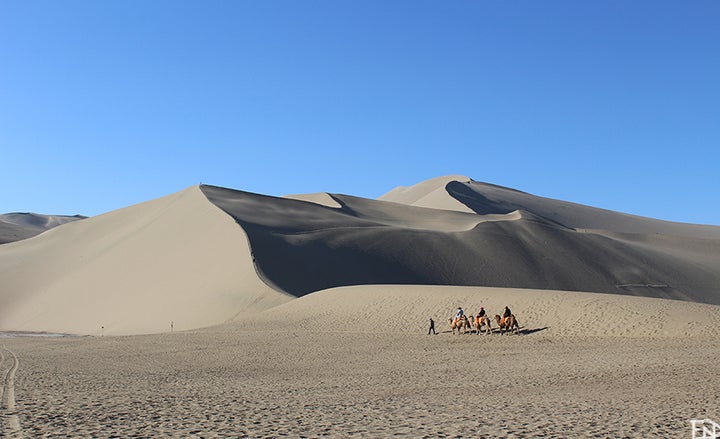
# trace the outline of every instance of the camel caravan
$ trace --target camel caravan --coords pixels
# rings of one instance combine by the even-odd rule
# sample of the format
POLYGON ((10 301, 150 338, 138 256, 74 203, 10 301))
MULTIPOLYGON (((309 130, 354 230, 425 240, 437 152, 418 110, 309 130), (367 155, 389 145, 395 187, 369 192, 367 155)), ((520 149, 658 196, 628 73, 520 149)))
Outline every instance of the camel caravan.
MULTIPOLYGON (((467 316, 460 306, 454 318, 449 318, 448 322, 453 334, 470 333, 474 330, 478 335, 482 332, 487 335, 492 334, 494 331, 490 318, 482 306, 477 316, 467 316)), ((502 316, 496 314, 494 317, 495 323, 499 330, 502 336, 505 332, 519 334, 519 322, 506 305, 502 316)))

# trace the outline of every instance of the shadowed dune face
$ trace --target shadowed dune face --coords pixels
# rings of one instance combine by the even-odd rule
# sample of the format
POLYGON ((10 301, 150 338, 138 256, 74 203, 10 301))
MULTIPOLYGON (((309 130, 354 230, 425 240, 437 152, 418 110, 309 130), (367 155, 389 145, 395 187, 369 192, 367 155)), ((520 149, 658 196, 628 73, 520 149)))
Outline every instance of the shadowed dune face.
POLYGON ((331 195, 341 207, 333 208, 305 202, 264 196, 209 186, 200 187, 209 200, 234 218, 247 233, 259 273, 270 285, 297 296, 332 287, 366 284, 399 284, 466 285, 598 292, 678 299, 719 304, 720 298, 716 286, 720 280, 720 240, 706 239, 677 253, 669 243, 618 234, 580 231, 562 225, 565 217, 544 218, 536 212, 531 213, 478 207, 485 200, 459 187, 450 181, 448 193, 453 196, 465 191, 460 201, 489 215, 482 215, 417 207, 340 195, 331 195))

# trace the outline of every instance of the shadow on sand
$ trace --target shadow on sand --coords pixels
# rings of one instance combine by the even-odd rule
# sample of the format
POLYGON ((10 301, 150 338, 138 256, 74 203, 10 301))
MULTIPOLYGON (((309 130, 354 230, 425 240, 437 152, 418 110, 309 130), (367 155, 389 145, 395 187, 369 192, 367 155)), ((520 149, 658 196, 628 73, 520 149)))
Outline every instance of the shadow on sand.
POLYGON ((547 330, 550 328, 546 326, 546 327, 530 329, 526 328, 524 328, 520 330, 520 334, 525 335, 531 334, 547 330))
MULTIPOLYGON (((526 328, 522 327, 519 331, 519 335, 526 335, 533 334, 538 332, 545 331, 551 327, 546 326, 539 328, 526 328)), ((436 333, 439 334, 447 334, 454 333, 450 330, 443 330, 436 333)), ((500 334, 499 330, 493 327, 492 334, 500 334)), ((477 330, 470 330, 465 334, 477 334, 477 330)), ((483 334, 481 331, 481 335, 483 334)))

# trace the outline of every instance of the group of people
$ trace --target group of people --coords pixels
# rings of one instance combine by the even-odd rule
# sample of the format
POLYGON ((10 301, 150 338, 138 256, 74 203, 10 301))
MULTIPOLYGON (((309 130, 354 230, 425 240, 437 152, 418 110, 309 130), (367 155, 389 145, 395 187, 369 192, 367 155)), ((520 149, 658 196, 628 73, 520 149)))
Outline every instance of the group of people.
MULTIPOLYGON (((459 320, 465 316, 464 310, 459 306, 453 320, 456 324, 459 320)), ((437 334, 435 327, 435 323, 431 316, 430 320, 429 318, 430 326, 428 331, 428 335, 433 334, 437 334)), ((485 308, 481 306, 477 316, 478 319, 485 319, 489 318, 486 314, 485 308)), ((512 315, 512 312, 508 306, 505 306, 504 311, 503 309, 502 319, 506 319, 512 315)))

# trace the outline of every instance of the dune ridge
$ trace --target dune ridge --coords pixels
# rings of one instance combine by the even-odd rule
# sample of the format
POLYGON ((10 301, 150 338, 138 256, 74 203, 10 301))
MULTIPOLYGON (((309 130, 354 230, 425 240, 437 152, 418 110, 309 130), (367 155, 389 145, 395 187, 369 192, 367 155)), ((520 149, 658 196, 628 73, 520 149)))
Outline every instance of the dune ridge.
POLYGON ((656 234, 713 239, 720 239, 720 227, 716 226, 680 223, 660 220, 633 215, 537 196, 517 190, 491 184, 474 181, 460 181, 454 180, 445 185, 448 194, 478 214, 505 213, 520 209, 524 210, 574 229, 601 230, 622 233, 656 234))
POLYGON ((324 193, 302 194, 296 194, 286 195, 282 197, 285 198, 297 200, 310 202, 334 208, 340 208, 341 206, 330 194, 322 192, 324 193))

